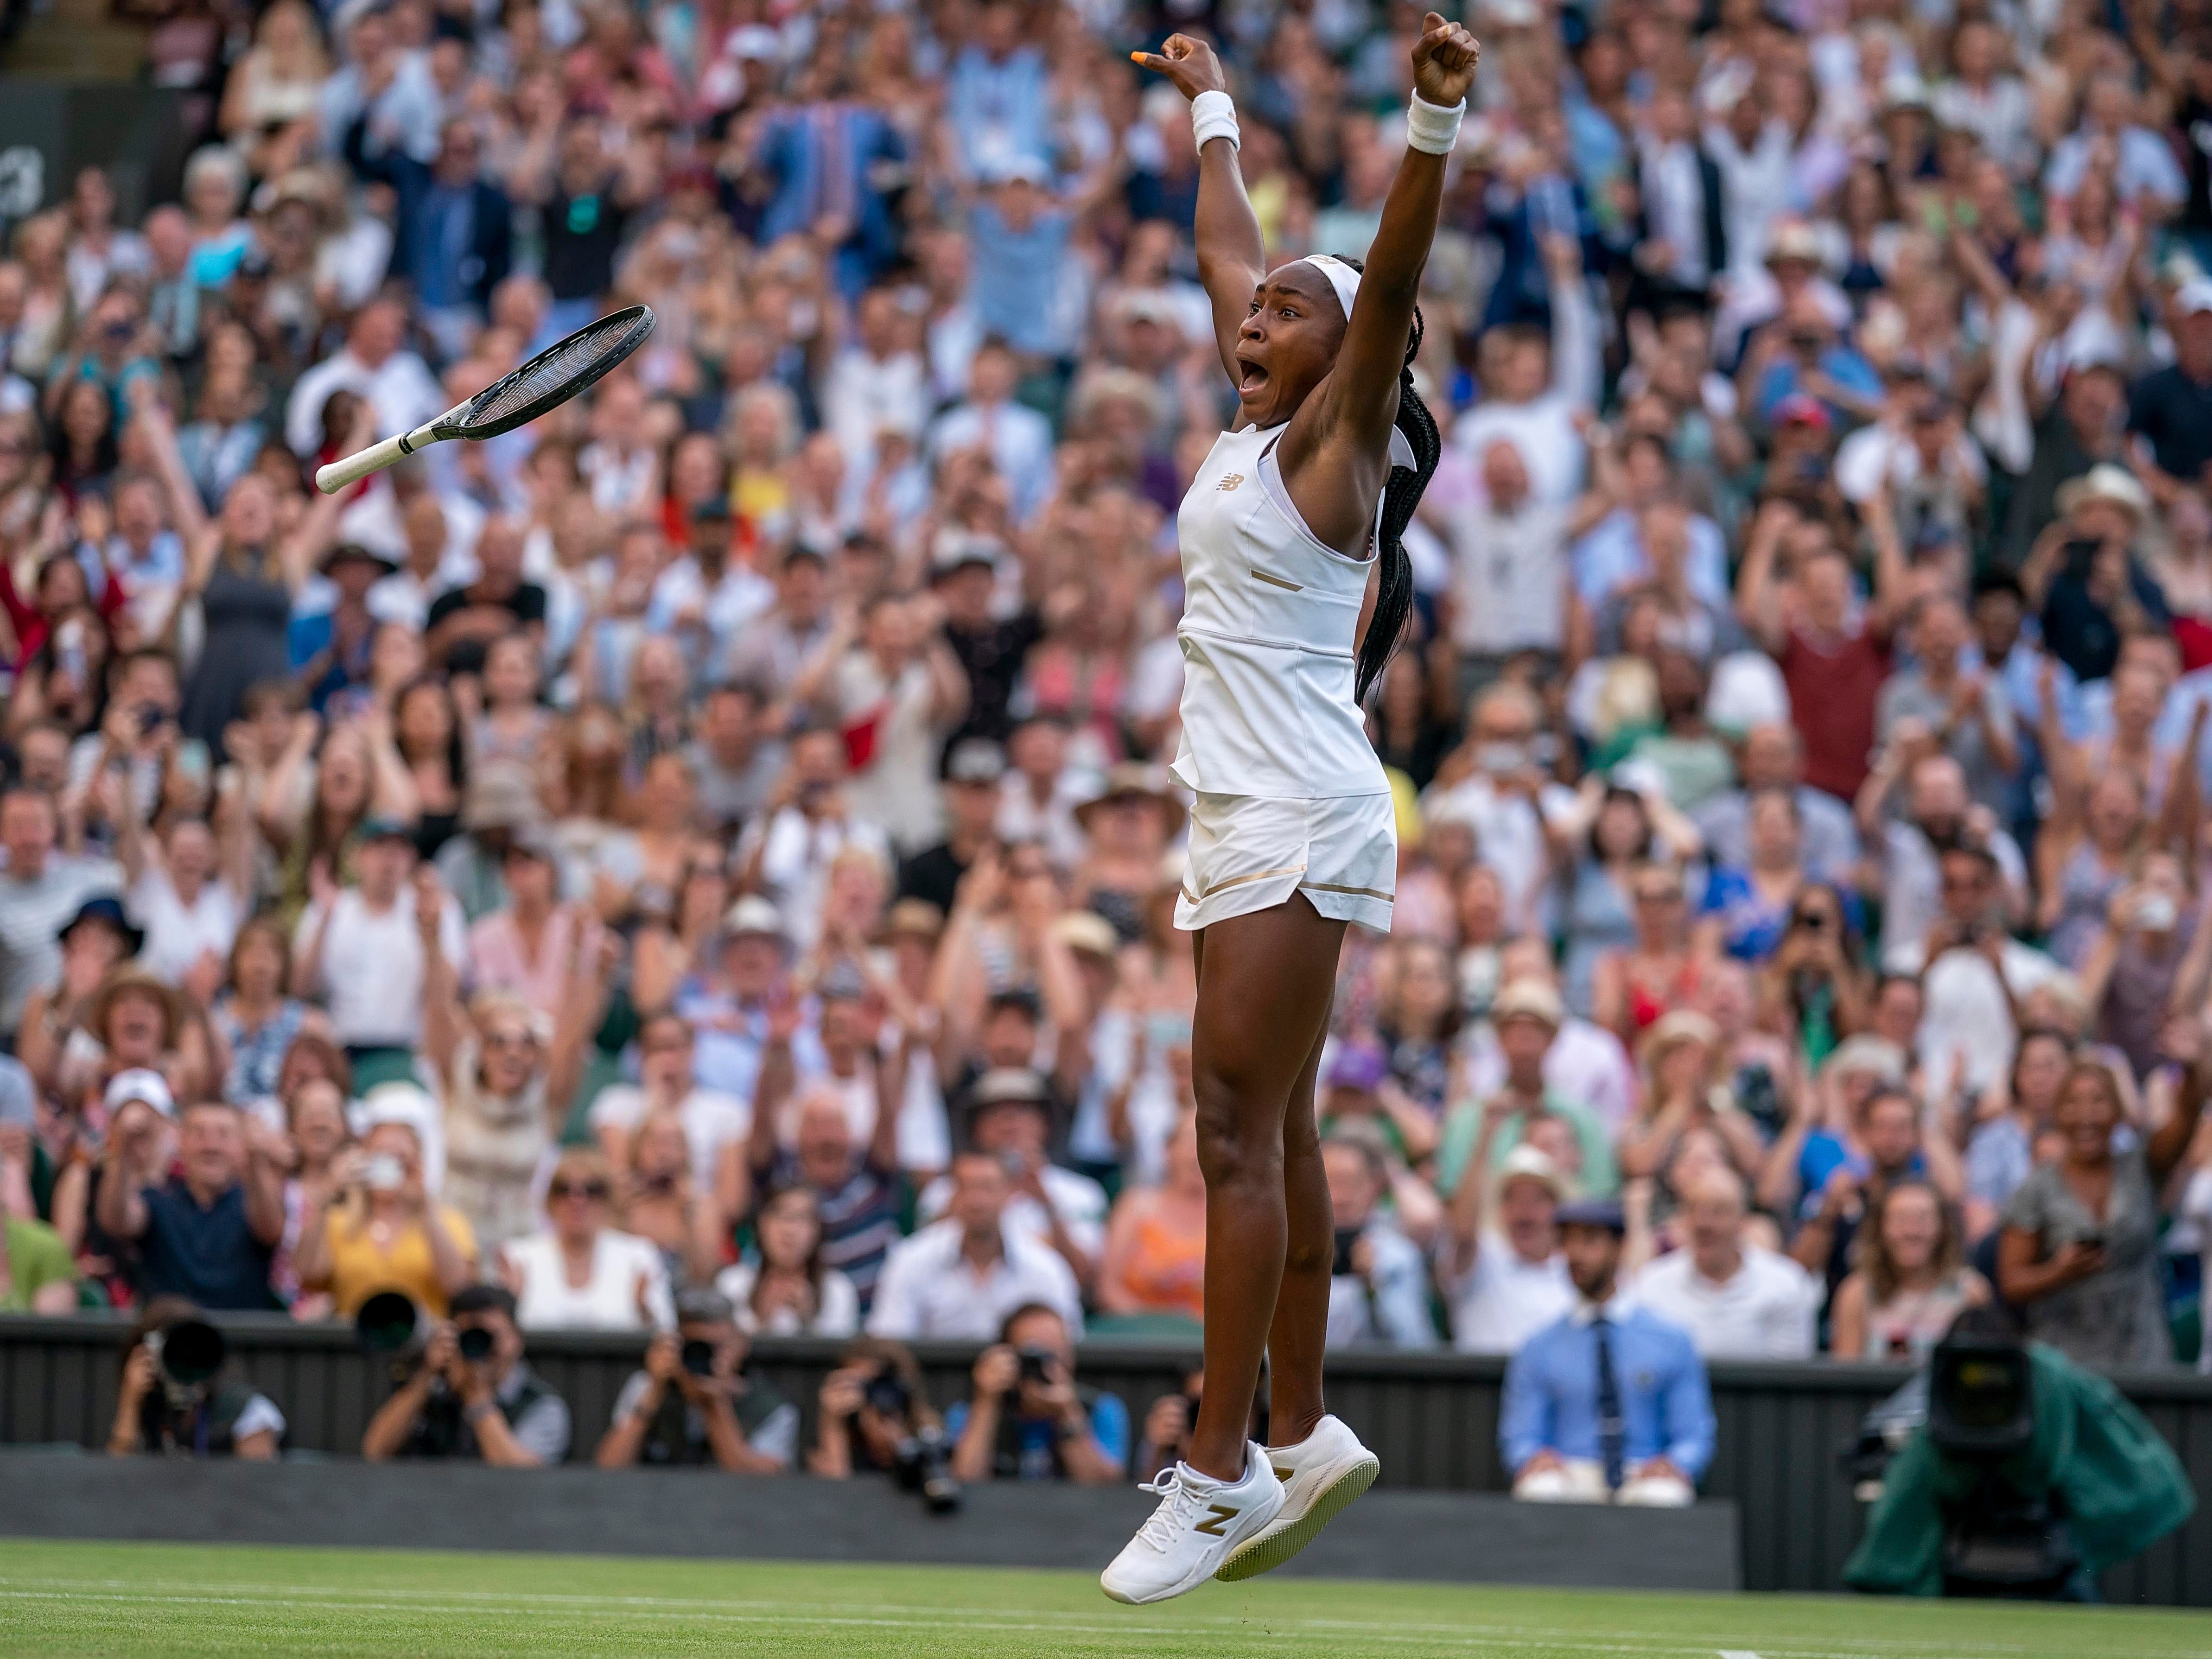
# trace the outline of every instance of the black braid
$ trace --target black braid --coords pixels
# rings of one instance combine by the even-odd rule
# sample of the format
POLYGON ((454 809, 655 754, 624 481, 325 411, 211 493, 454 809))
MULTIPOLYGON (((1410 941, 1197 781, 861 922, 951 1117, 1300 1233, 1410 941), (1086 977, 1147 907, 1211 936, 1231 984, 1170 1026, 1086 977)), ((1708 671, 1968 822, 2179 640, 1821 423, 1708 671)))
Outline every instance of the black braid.
MULTIPOLYGON (((1438 425, 1415 389, 1412 367, 1423 343, 1425 324, 1419 306, 1415 306, 1400 383, 1400 398, 1394 426, 1405 435, 1418 463, 1415 469, 1393 465, 1384 489, 1377 541, 1379 580, 1375 609, 1357 655, 1354 697, 1362 702, 1386 668, 1403 632, 1413 604, 1413 585, 1410 562, 1401 537, 1440 461, 1442 443, 1438 425)), ((1362 260, 1338 256, 1354 270, 1364 270, 1362 260)))

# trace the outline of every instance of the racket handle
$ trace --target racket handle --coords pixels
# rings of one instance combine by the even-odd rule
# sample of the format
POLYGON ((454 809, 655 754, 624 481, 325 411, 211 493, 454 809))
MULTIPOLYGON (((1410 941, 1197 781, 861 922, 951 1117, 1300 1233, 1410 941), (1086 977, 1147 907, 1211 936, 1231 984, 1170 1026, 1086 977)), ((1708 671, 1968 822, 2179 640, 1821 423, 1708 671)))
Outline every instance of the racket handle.
POLYGON ((441 441, 431 425, 425 425, 409 434, 391 437, 354 454, 319 468, 314 478, 318 489, 330 495, 373 473, 390 466, 432 443, 441 441))

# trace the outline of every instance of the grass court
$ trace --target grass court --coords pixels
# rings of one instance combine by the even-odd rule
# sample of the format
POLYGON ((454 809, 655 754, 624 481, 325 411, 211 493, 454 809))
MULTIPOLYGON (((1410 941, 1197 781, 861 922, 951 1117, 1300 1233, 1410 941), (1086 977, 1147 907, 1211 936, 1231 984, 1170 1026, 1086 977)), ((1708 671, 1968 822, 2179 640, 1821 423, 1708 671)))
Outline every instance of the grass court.
POLYGON ((1109 1603, 1089 1575, 1020 1570, 50 1541, 0 1539, 0 1654, 29 1656, 762 1654, 857 1658, 1039 1655, 1241 1659, 1245 1656, 1454 1656, 1462 1659, 2212 1659, 2212 1618, 2187 1612, 1753 1595, 1668 1595, 1265 1577, 1238 1586, 1212 1584, 1177 1601, 1139 1610, 1109 1603))

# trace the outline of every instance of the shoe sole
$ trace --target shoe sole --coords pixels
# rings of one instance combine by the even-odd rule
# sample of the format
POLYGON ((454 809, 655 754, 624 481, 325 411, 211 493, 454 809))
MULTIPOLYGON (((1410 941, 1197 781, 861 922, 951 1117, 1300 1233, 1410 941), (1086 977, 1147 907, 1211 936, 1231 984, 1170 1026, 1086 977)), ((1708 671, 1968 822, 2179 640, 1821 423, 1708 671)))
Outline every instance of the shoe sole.
MULTIPOLYGON (((1153 1604, 1172 1599, 1190 1592, 1211 1579, 1219 1579, 1223 1575, 1224 1569, 1217 1569, 1210 1573, 1202 1571, 1158 1593, 1139 1597, 1121 1594, 1106 1583, 1102 1574, 1101 1589, 1109 1598, 1122 1605, 1139 1606, 1153 1604)), ((1257 1534, 1237 1547, 1249 1547, 1259 1539, 1257 1534)), ((1268 1521, 1262 1524, 1261 1531, 1273 1524, 1274 1516, 1271 1515, 1268 1521)), ((1373 1477, 1371 1474, 1367 1478, 1370 1483, 1373 1477)), ((1276 1509, 1279 1514, 1280 1506, 1279 1502, 1276 1509)))
POLYGON ((1364 1492, 1379 1476, 1380 1461, 1371 1453, 1346 1469, 1324 1487, 1305 1514, 1276 1531, 1266 1528, 1233 1551, 1213 1576, 1219 1582, 1237 1582, 1262 1574, 1286 1562, 1309 1545, 1328 1522, 1364 1492))

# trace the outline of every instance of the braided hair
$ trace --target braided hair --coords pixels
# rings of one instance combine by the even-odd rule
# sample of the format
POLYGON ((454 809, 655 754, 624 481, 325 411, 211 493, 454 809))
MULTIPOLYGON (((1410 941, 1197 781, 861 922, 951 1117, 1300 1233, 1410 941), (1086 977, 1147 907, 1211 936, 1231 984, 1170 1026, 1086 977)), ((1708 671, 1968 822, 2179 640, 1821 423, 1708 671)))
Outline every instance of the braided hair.
MULTIPOLYGON (((1355 699, 1363 702, 1393 656, 1412 607, 1413 587, 1411 563, 1401 538, 1441 459, 1442 437, 1435 418, 1416 392, 1412 368, 1424 340, 1425 322, 1418 305, 1414 308, 1401 378, 1395 428, 1406 437, 1417 462, 1413 469, 1393 465, 1385 487, 1376 539, 1379 576, 1376 605, 1356 659, 1355 699)), ((1337 255, 1355 270, 1364 270, 1363 260, 1337 255)))

